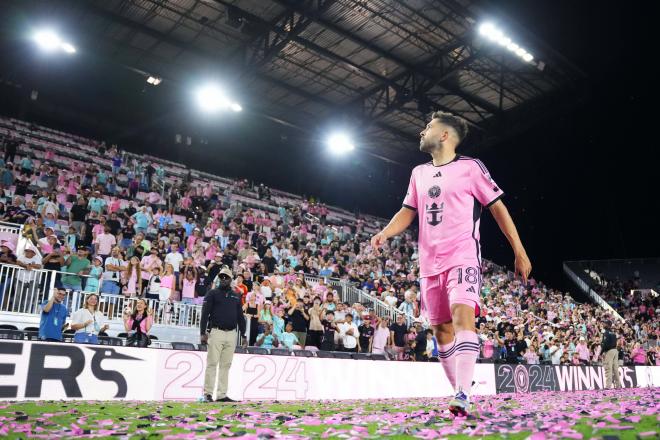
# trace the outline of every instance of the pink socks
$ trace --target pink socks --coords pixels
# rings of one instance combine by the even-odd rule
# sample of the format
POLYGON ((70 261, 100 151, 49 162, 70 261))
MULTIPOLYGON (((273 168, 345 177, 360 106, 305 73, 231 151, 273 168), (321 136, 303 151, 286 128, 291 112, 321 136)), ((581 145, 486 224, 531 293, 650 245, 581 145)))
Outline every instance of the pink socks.
POLYGON ((455 345, 453 349, 453 357, 455 357, 455 364, 454 368, 456 373, 456 391, 462 390, 467 396, 470 393, 474 374, 474 369, 479 353, 479 342, 477 334, 472 331, 460 331, 455 334, 455 345))
POLYGON ((444 345, 439 345, 439 358, 446 375, 451 385, 454 390, 456 389, 456 364, 454 354, 455 350, 456 338, 451 343, 444 345))

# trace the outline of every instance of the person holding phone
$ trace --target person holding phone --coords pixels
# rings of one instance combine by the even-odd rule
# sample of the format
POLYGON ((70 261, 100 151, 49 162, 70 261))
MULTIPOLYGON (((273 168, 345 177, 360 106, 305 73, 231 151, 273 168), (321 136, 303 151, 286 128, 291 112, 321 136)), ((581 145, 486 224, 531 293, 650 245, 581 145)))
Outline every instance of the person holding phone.
POLYGON ((74 335, 74 342, 79 343, 85 343, 98 344, 98 334, 105 331, 109 328, 109 324, 102 322, 106 319, 102 312, 98 310, 99 302, 99 297, 95 294, 91 294, 86 297, 84 307, 74 312, 71 318, 71 323, 70 328, 76 331, 74 335))

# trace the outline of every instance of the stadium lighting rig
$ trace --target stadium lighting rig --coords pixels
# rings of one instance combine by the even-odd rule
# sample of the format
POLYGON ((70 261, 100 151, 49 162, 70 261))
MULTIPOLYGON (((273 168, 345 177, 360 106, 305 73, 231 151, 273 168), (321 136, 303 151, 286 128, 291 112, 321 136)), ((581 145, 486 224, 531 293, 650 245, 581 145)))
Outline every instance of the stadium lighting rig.
POLYGON ((344 133, 336 133, 329 136, 327 143, 330 151, 336 154, 344 154, 350 152, 356 148, 348 135, 344 133))
POLYGON ((154 86, 155 86, 159 85, 162 81, 162 79, 157 77, 151 76, 149 76, 146 81, 148 83, 154 86))
POLYGON ((222 110, 230 110, 236 112, 242 111, 242 107, 240 104, 233 101, 229 98, 221 88, 214 84, 210 84, 199 88, 196 93, 197 102, 201 109, 210 113, 215 113, 222 110))
POLYGON ((46 52, 52 52, 61 51, 71 55, 77 52, 76 48, 69 42, 65 41, 53 30, 42 30, 37 32, 33 35, 33 39, 40 48, 46 52))
POLYGON ((485 22, 479 26, 479 34, 496 43, 505 48, 519 57, 524 61, 530 63, 535 59, 532 54, 515 42, 502 31, 496 27, 492 22, 485 22))

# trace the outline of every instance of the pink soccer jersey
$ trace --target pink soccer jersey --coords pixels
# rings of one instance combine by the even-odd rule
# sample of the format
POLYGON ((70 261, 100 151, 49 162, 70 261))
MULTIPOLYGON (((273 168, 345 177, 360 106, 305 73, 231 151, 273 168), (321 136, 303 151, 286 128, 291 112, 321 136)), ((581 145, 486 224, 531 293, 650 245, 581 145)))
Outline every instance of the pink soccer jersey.
POLYGON ((483 163, 477 159, 457 155, 453 161, 440 166, 434 166, 432 162, 420 165, 413 169, 407 193, 402 206, 418 211, 419 223, 419 261, 421 278, 437 275, 453 267, 464 265, 479 268, 481 260, 479 238, 480 215, 483 207, 488 207, 502 197, 503 193, 493 180, 483 163))

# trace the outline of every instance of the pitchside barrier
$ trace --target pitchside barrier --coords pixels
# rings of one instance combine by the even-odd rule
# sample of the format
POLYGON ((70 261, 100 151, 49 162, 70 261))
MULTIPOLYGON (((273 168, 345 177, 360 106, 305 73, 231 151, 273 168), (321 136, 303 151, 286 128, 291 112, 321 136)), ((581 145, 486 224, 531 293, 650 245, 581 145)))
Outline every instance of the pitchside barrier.
MULTIPOLYGON (((58 400, 62 399, 107 400, 197 400, 202 396, 206 353, 199 351, 164 350, 122 347, 2 340, 0 344, 0 400, 58 400)), ((228 396, 242 400, 303 400, 436 397, 451 395, 452 391, 439 363, 315 358, 287 356, 236 354, 230 372, 228 396)), ((512 392, 567 391, 602 389, 605 385, 602 367, 490 364, 476 364, 474 394, 487 395, 512 392)), ((627 388, 660 385, 660 367, 620 367, 621 385, 627 388)))

